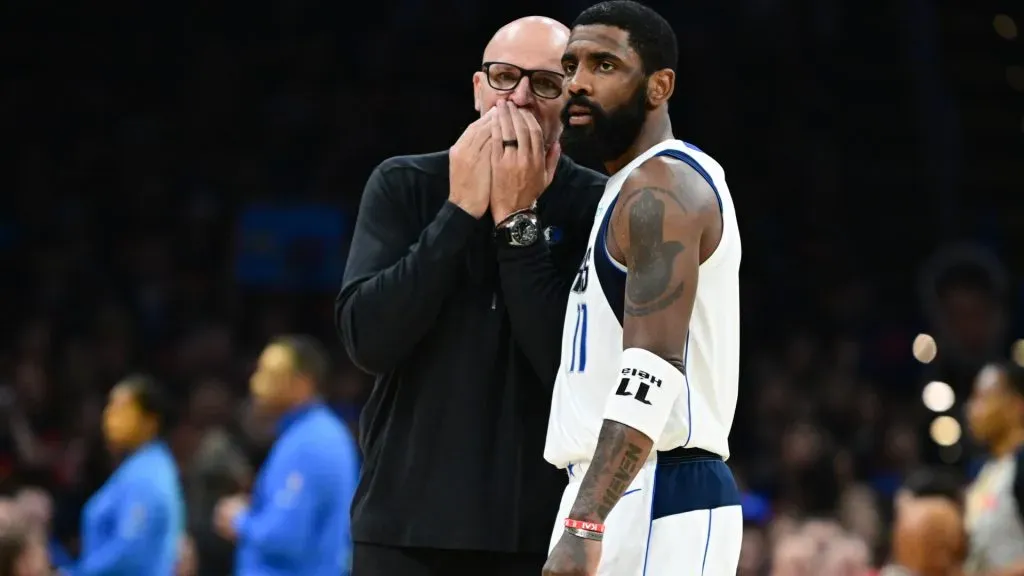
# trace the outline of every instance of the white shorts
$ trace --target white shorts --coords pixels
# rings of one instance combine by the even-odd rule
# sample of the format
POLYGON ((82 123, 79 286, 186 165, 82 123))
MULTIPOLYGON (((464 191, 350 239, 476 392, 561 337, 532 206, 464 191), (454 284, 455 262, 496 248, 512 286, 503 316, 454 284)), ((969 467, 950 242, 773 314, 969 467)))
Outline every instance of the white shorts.
MULTIPOLYGON (((648 461, 606 519, 601 562, 596 576, 735 576, 741 548, 743 525, 739 491, 729 468, 721 459, 691 450, 672 450, 648 461)), ((575 464, 568 467, 570 479, 562 498, 549 550, 558 542, 564 531, 564 521, 573 505, 586 470, 586 464, 575 464)))

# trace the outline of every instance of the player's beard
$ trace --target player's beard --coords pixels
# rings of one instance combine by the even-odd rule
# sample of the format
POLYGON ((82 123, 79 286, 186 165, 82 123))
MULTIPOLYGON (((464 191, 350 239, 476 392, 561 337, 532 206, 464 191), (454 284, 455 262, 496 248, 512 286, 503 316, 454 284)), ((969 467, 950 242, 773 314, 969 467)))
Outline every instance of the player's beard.
POLYGON ((561 113, 563 128, 561 139, 563 151, 575 160, 585 163, 587 159, 605 162, 619 158, 634 144, 642 129, 647 115, 647 103, 646 82, 640 82, 634 92, 625 103, 609 112, 583 95, 571 95, 561 113), (569 120, 569 106, 580 106, 590 109, 591 122, 584 125, 570 125, 569 120))

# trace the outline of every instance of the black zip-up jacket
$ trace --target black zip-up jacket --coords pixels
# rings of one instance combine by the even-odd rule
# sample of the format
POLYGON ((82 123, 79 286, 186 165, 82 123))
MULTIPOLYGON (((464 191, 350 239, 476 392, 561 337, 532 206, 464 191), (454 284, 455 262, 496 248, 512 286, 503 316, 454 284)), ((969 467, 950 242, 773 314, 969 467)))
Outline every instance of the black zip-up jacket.
POLYGON ((542 459, 553 383, 559 366, 563 319, 571 283, 583 257, 606 177, 561 157, 552 183, 538 201, 538 214, 547 240, 520 249, 494 241, 491 216, 477 220, 450 202, 448 152, 388 159, 374 170, 364 190, 342 288, 336 302, 335 323, 353 363, 376 376, 374 388, 360 418, 360 441, 365 464, 353 505, 352 533, 355 541, 395 546, 510 552, 546 552, 566 476, 542 459))

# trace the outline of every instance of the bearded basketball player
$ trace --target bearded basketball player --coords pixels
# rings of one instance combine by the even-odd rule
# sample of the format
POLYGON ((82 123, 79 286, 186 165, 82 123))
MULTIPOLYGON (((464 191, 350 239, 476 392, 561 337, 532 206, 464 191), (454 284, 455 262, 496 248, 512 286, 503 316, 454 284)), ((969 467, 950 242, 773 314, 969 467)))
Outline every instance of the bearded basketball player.
POLYGON ((597 210, 588 249, 571 290, 545 450, 546 459, 569 474, 544 574, 548 576, 663 576, 674 575, 733 576, 736 572, 742 537, 741 497, 725 460, 737 398, 739 362, 739 271, 741 247, 735 212, 722 167, 703 151, 674 137, 667 106, 676 86, 677 42, 671 26, 653 10, 635 2, 615 0, 594 5, 576 18, 562 63, 569 97, 563 116, 565 150, 600 159, 611 176, 597 210))

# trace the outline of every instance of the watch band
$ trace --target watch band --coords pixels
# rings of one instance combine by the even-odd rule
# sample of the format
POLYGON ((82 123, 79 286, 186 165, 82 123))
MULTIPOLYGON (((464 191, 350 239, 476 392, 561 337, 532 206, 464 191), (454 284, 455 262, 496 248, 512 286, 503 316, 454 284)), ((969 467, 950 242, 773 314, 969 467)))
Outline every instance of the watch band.
POLYGON ((521 248, 532 246, 540 239, 541 232, 539 218, 533 209, 522 209, 511 214, 495 226, 494 237, 497 242, 510 247, 521 248))
POLYGON ((516 216, 526 213, 532 213, 536 218, 536 201, 530 207, 524 208, 514 211, 507 216, 495 225, 495 230, 507 227, 512 222, 516 216))

